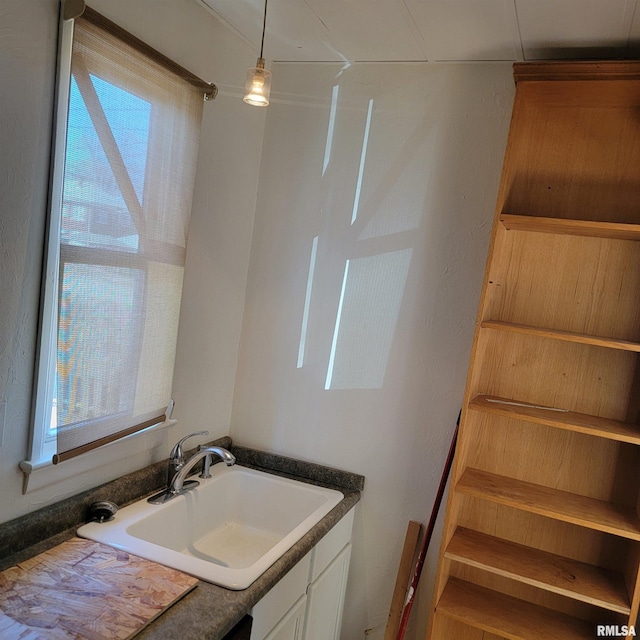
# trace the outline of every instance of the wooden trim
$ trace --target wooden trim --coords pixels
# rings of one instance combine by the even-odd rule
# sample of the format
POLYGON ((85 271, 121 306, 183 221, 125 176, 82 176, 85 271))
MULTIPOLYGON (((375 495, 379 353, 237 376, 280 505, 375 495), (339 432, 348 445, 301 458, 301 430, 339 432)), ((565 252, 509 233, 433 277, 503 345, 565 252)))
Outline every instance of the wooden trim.
POLYGON ((205 100, 214 99, 217 93, 217 87, 212 83, 208 83, 144 42, 118 25, 108 19, 87 5, 81 18, 98 27, 108 32, 126 44, 132 47, 190 84, 203 91, 205 100))
POLYGON ((513 65, 515 82, 532 81, 557 81, 580 80, 640 80, 640 60, 613 60, 611 61, 558 61, 522 63, 518 62, 513 65))
POLYGON ((66 451, 56 453, 52 459, 52 463, 55 465, 88 452, 92 450, 141 431, 152 426, 159 424, 165 420, 165 415, 161 414, 144 422, 132 426, 112 434, 103 437, 96 440, 66 451))
POLYGON ((414 521, 409 521, 393 593, 391 605, 384 637, 384 640, 396 640, 400 626, 413 566, 413 560, 417 549, 421 528, 421 523, 414 521))

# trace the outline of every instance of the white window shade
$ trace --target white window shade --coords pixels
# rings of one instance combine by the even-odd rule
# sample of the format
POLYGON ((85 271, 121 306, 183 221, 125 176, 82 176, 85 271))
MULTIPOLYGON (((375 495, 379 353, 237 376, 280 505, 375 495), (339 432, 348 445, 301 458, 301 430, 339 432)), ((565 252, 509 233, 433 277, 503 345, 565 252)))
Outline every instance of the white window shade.
POLYGON ((57 439, 56 463, 163 420, 170 399, 185 255, 203 101, 203 92, 90 19, 77 19, 73 36, 64 175, 59 216, 57 306, 49 331, 55 335, 46 358, 55 372, 49 372, 48 393, 37 400, 48 405, 36 413, 57 439))

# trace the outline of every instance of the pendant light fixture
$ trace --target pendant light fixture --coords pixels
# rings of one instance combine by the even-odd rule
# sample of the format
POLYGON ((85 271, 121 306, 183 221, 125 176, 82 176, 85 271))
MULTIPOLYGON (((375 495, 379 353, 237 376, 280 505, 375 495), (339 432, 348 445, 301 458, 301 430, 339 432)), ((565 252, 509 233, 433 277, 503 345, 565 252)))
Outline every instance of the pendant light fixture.
POLYGON ((262 36, 260 54, 255 67, 248 69, 245 87, 245 95, 243 99, 246 103, 255 106, 268 106, 269 101, 271 78, 271 72, 265 69, 263 54, 264 41, 266 25, 267 7, 267 0, 265 0, 262 36))

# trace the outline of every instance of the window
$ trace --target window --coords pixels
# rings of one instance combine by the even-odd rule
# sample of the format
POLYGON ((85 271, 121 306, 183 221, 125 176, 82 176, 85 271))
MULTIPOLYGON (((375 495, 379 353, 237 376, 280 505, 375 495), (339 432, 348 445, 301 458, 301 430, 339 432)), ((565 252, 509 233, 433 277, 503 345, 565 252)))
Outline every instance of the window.
POLYGON ((64 460, 163 421, 170 398, 184 264, 204 91, 213 89, 89 9, 72 24, 63 21, 63 51, 59 83, 57 140, 54 153, 51 204, 31 459, 21 465, 24 471, 64 460))

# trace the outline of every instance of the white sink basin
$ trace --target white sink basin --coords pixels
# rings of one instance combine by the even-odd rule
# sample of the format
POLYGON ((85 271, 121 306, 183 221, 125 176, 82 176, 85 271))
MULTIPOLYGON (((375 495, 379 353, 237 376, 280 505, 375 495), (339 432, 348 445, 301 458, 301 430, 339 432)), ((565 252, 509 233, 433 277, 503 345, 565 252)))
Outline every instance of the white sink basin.
POLYGON ((217 463, 211 470, 212 478, 207 480, 198 479, 201 485, 161 505, 153 505, 143 499, 118 511, 113 521, 101 523, 93 522, 79 527, 78 535, 162 564, 230 589, 238 590, 246 588, 343 499, 342 493, 236 465, 229 467, 217 463))

